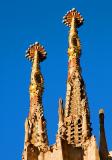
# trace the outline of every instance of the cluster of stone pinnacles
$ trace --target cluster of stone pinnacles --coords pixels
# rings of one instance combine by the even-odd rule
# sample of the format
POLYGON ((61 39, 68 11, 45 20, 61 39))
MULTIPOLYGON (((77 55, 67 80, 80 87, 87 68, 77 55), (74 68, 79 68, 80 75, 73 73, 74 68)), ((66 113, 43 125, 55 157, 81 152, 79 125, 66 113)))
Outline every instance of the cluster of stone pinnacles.
POLYGON ((95 137, 91 134, 92 128, 91 130, 90 116, 87 97, 86 94, 85 87, 83 79, 81 75, 80 60, 80 55, 81 49, 80 42, 77 29, 79 27, 83 24, 83 19, 79 12, 76 11, 76 9, 72 9, 65 15, 63 21, 66 25, 70 27, 69 35, 68 60, 68 73, 67 82, 66 97, 65 108, 63 102, 61 98, 59 100, 59 118, 58 129, 56 137, 56 143, 50 146, 48 143, 48 138, 47 134, 46 123, 43 112, 42 97, 44 86, 44 80, 40 70, 40 64, 46 57, 46 52, 43 46, 41 46, 38 42, 30 46, 26 52, 26 57, 32 62, 32 66, 31 79, 29 90, 30 96, 30 111, 25 123, 25 138, 24 149, 22 157, 22 160, 107 160, 111 159, 111 154, 109 153, 106 141, 104 126, 104 111, 100 110, 99 114, 100 122, 100 145, 98 150, 95 137))

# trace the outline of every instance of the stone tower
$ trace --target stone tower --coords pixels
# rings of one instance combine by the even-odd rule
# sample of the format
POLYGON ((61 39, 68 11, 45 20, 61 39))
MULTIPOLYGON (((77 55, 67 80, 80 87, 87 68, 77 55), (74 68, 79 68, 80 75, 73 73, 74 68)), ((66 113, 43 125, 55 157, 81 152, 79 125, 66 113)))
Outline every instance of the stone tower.
POLYGON ((91 134, 92 128, 91 130, 90 116, 87 97, 84 82, 81 73, 80 61, 81 47, 77 29, 83 24, 83 19, 79 12, 76 11, 76 9, 72 9, 65 15, 63 21, 66 25, 70 27, 68 42, 69 46, 68 47, 68 71, 67 84, 66 97, 65 108, 63 105, 63 101, 60 97, 59 102, 59 108, 58 112, 59 114, 59 118, 58 129, 56 137, 56 143, 51 146, 48 143, 46 128, 46 122, 43 114, 42 95, 44 87, 43 86, 44 81, 40 69, 40 64, 46 57, 46 52, 44 48, 38 43, 33 44, 28 49, 26 55, 27 58, 32 61, 31 83, 29 88, 30 96, 30 109, 28 117, 25 123, 25 136, 24 149, 22 157, 22 160, 104 160, 111 159, 111 153, 109 153, 107 145, 106 140, 104 125, 104 112, 102 108, 99 113, 100 129, 100 144, 98 150, 95 137, 91 134))

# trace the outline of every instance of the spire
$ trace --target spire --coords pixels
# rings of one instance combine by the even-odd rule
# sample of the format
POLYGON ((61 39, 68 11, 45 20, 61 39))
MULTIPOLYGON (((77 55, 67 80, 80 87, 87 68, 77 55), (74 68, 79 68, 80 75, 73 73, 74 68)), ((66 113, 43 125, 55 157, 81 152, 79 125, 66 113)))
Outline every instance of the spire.
POLYGON ((59 107, 58 111, 59 119, 59 128, 63 125, 64 119, 64 114, 63 105, 63 101, 60 97, 59 102, 59 107))
MULTIPOLYGON (((45 51, 43 46, 41 46, 37 41, 35 44, 31 45, 30 46, 26 52, 26 58, 28 58, 28 60, 32 61, 33 64, 32 65, 31 80, 29 89, 30 95, 30 108, 29 117, 32 117, 33 116, 35 111, 39 109, 37 106, 40 105, 42 106, 42 96, 44 87, 43 86, 44 82, 40 69, 40 62, 42 62, 46 57, 46 51, 45 51)), ((43 110, 42 108, 41 113, 42 115, 43 110)))
POLYGON ((58 115, 59 120, 58 124, 58 128, 57 139, 60 138, 65 138, 65 131, 66 129, 64 125, 64 110, 63 105, 63 101, 60 97, 59 102, 58 115))
POLYGON ((46 52, 43 46, 41 46, 38 42, 30 46, 26 52, 26 56, 28 59, 28 60, 32 61, 32 65, 31 80, 29 89, 30 95, 30 109, 28 118, 26 119, 25 126, 25 149, 29 144, 31 145, 38 148, 40 150, 45 151, 48 146, 48 142, 46 130, 46 122, 43 114, 42 97, 44 87, 43 86, 44 82, 40 69, 40 62, 42 62, 46 57, 46 52))
POLYGON ((102 109, 100 109, 99 114, 100 128, 100 142, 99 151, 101 160, 105 160, 109 158, 108 157, 109 154, 107 145, 105 133, 104 122, 104 110, 102 109))
POLYGON ((70 27, 69 36, 68 43, 69 41, 68 54, 68 72, 67 85, 66 98, 64 123, 66 127, 66 135, 68 143, 79 145, 81 144, 87 139, 91 136, 90 122, 90 118, 88 106, 87 98, 86 96, 84 82, 81 75, 80 62, 80 53, 81 51, 80 40, 79 40, 77 28, 81 26, 83 23, 83 19, 79 12, 76 11, 76 9, 71 9, 64 17, 64 21, 63 19, 64 24, 65 24, 70 27))

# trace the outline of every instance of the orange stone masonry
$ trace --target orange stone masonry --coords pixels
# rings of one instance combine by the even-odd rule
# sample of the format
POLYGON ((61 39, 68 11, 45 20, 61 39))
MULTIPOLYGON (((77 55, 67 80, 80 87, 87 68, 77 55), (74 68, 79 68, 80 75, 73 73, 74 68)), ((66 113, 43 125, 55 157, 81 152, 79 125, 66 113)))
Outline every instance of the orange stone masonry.
POLYGON ((90 114, 88 105, 88 101, 85 89, 85 85, 81 73, 80 61, 81 49, 80 40, 78 36, 78 29, 84 22, 83 18, 77 10, 73 8, 64 16, 63 20, 64 24, 70 27, 69 35, 68 40, 68 71, 67 84, 66 95, 65 106, 63 105, 63 101, 60 97, 59 102, 59 106, 58 113, 59 117, 58 130, 56 136, 56 144, 49 146, 48 139, 46 127, 46 122, 44 116, 42 101, 42 96, 44 88, 44 80, 40 70, 40 64, 46 57, 46 52, 43 46, 41 46, 38 42, 30 46, 26 52, 26 56, 32 63, 32 68, 30 85, 29 89, 30 97, 30 107, 29 114, 25 122, 25 137, 24 148, 22 156, 22 160, 112 160, 112 153, 108 151, 105 133, 104 122, 104 111, 101 109, 99 113, 100 131, 100 140, 99 149, 96 143, 96 139, 92 132, 90 120, 90 114))

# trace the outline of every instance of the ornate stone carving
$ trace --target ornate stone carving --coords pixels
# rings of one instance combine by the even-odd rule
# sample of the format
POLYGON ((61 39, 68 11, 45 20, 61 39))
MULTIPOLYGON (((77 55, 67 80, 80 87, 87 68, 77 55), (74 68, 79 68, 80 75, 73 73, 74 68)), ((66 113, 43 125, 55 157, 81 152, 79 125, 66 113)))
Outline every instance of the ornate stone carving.
POLYGON ((82 145, 82 144, 86 138, 87 137, 89 138, 91 134, 90 123, 90 119, 86 117, 89 117, 89 112, 86 94, 85 91, 84 83, 81 75, 80 62, 80 56, 81 48, 80 41, 78 35, 77 27, 78 27, 83 24, 83 19, 81 15, 75 9, 71 9, 64 17, 64 23, 70 27, 69 36, 69 41, 68 39, 69 44, 68 53, 68 72, 67 87, 66 98, 65 111, 65 115, 64 124, 67 128, 66 134, 68 138, 67 139, 69 143, 73 143, 75 145, 82 145), (68 119, 69 119, 70 125, 69 127, 68 119), (82 134, 82 131, 84 131, 84 134, 82 134))
POLYGON ((28 146, 31 145, 32 145, 32 149, 33 149, 31 154, 32 160, 36 159, 34 158, 36 154, 35 151, 38 150, 45 151, 48 147, 48 142, 46 130, 46 124, 43 113, 42 99, 43 87, 44 82, 40 69, 40 62, 42 62, 46 57, 46 52, 43 47, 38 43, 36 43, 32 45, 28 49, 26 55, 27 58, 32 61, 33 64, 32 65, 31 80, 29 89, 30 95, 30 109, 28 118, 26 119, 25 126, 25 144, 24 148, 23 159, 28 160, 30 160, 26 158, 28 153, 28 146))
POLYGON ((76 9, 72 9, 65 15, 64 20, 65 24, 70 27, 69 37, 68 42, 69 42, 68 53, 68 71, 67 86, 66 97, 65 110, 63 107, 63 103, 62 99, 59 99, 59 107, 58 111, 59 119, 58 128, 58 132, 56 136, 56 142, 54 145, 48 146, 48 140, 46 130, 46 122, 44 118, 43 112, 42 97, 44 86, 44 80, 40 70, 40 64, 46 57, 46 53, 43 47, 38 43, 32 45, 28 48, 26 56, 30 61, 31 59, 32 63, 31 81, 29 90, 30 94, 30 109, 28 117, 25 123, 25 138, 24 149, 23 153, 22 160, 101 160, 111 160, 112 156, 111 152, 108 152, 106 141, 104 126, 104 111, 100 109, 100 116, 99 114, 100 122, 100 149, 98 150, 95 137, 91 135, 91 129, 90 116, 87 97, 86 95, 85 86, 81 74, 80 59, 81 51, 81 47, 77 29, 81 25, 83 24, 83 19, 79 12, 76 11, 76 9), (98 155, 100 150, 100 156, 98 155))

